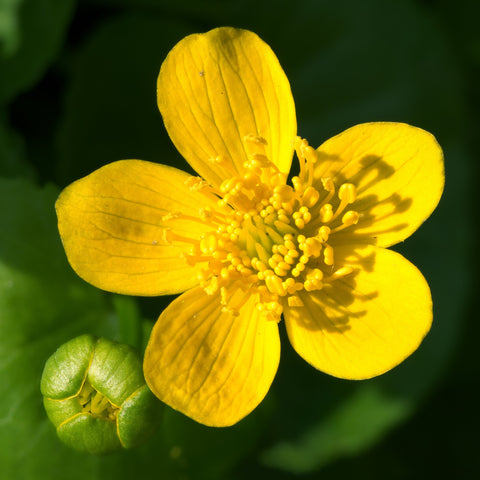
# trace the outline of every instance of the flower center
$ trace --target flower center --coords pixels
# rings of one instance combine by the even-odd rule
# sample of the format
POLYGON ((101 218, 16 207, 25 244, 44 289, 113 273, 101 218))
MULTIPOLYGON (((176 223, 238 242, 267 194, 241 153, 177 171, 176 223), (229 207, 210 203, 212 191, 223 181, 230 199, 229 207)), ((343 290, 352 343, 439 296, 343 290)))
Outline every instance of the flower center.
MULTIPOLYGON (((269 319, 279 321, 285 305, 292 307, 303 307, 302 292, 310 292, 323 289, 324 285, 353 272, 353 268, 347 265, 335 268, 334 250, 330 241, 334 234, 357 223, 360 215, 347 207, 357 199, 354 184, 343 183, 337 191, 331 178, 323 178, 314 182, 314 165, 317 160, 317 152, 303 139, 297 137, 294 145, 300 165, 300 174, 292 179, 292 186, 286 184, 286 177, 265 154, 266 141, 261 137, 249 135, 244 138, 250 154, 242 174, 232 171, 232 176, 215 189, 199 178, 188 179, 190 188, 219 196, 218 211, 201 210, 201 218, 212 223, 212 230, 197 240, 182 238, 167 228, 164 235, 167 241, 189 241, 193 246, 185 258, 191 264, 205 262, 205 268, 199 273, 199 283, 209 295, 220 290, 224 310, 238 316, 239 306, 232 305, 228 302, 233 289, 240 288, 249 294, 258 294, 257 308, 269 319)), ((164 219, 186 218, 180 214, 168 214, 164 219)), ((218 158, 213 160, 228 168, 230 163, 218 158)))
POLYGON ((95 417, 100 417, 112 421, 116 421, 116 419, 119 407, 111 403, 108 398, 96 390, 94 388, 86 379, 78 396, 78 400, 84 413, 88 413, 95 417))

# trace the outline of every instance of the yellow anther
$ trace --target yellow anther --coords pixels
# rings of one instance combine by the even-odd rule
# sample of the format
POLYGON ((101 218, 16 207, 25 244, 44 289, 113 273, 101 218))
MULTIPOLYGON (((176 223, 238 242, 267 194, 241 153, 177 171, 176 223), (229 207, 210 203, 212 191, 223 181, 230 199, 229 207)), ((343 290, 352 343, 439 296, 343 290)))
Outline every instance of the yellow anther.
POLYGON ((299 177, 298 176, 294 176, 292 179, 292 183, 296 192, 303 194, 303 186, 301 181, 299 177))
POLYGON ((279 185, 274 188, 274 195, 278 197, 279 198, 281 202, 287 202, 291 200, 294 196, 294 192, 292 188, 288 185, 279 185))
POLYGON ((333 210, 332 205, 327 203, 322 206, 319 212, 320 219, 323 223, 327 223, 331 221, 333 217, 333 210))
POLYGON ((217 237, 214 234, 210 233, 200 240, 200 249, 202 252, 207 254, 212 253, 217 249, 218 245, 217 237))
POLYGON ((278 171, 272 175, 269 182, 271 186, 277 185, 281 185, 286 183, 287 175, 279 171, 278 171))
POLYGON ((330 266, 334 264, 334 253, 333 249, 330 245, 326 244, 325 245, 324 250, 323 255, 324 253, 324 262, 325 264, 330 266))
POLYGON ((226 313, 231 315, 235 317, 239 316, 239 311, 235 308, 227 306, 225 306, 221 308, 222 313, 226 313))
POLYGON ((332 281, 349 275, 354 272, 354 268, 351 266, 345 266, 336 270, 333 274, 326 278, 325 277, 325 281, 332 281))
POLYGON ((326 178, 321 178, 322 185, 324 189, 328 192, 334 192, 335 190, 335 188, 333 180, 329 177, 324 177, 326 178))
POLYGON ((229 272, 228 268, 222 268, 220 275, 224 280, 228 280, 230 276, 230 272, 229 272))
POLYGON ((286 295, 286 292, 282 284, 282 280, 277 275, 273 274, 272 275, 266 276, 265 279, 265 283, 268 289, 271 293, 274 293, 282 296, 286 295))
POLYGON ((314 187, 310 186, 305 190, 305 191, 302 197, 302 204, 310 208, 314 206, 317 202, 319 198, 319 193, 314 187))
POLYGON ((292 295, 287 298, 287 302, 289 307, 303 307, 304 305, 303 301, 301 299, 298 295, 292 295))
POLYGON ((304 283, 304 287, 306 291, 310 291, 317 290, 323 288, 323 272, 318 269, 311 269, 306 275, 306 279, 304 283))
POLYGON ((291 270, 291 273, 293 277, 298 277, 301 273, 301 271, 297 268, 296 267, 291 270))
POLYGON ((309 270, 306 276, 307 279, 314 280, 321 280, 323 277, 323 273, 320 269, 316 268, 309 270))
POLYGON ((310 212, 307 207, 304 206, 300 208, 298 213, 302 216, 301 217, 305 223, 309 223, 312 217, 312 216, 310 212))
POLYGON ((186 181, 185 179, 184 185, 191 189, 192 190, 197 190, 201 188, 206 185, 205 181, 199 177, 189 177, 186 181))
POLYGON ((235 267, 236 267, 242 264, 242 262, 240 258, 235 256, 231 260, 231 264, 235 267))
POLYGON ((224 180, 220 186, 220 188, 221 192, 226 193, 231 192, 234 188, 238 181, 238 180, 235 176, 234 178, 230 178, 226 180, 224 180))
POLYGON ((261 168, 274 167, 275 165, 271 162, 270 161, 267 156, 259 153, 254 153, 250 155, 249 156, 249 157, 252 162, 254 166, 257 166, 261 168))
POLYGON ((268 260, 268 265, 273 269, 275 269, 277 267, 278 263, 279 262, 275 261, 273 257, 270 257, 268 260))
POLYGON ((199 210, 199 214, 202 219, 205 220, 211 219, 214 216, 212 210, 208 208, 200 208, 199 210))
POLYGON ((246 267, 242 264, 237 266, 237 269, 242 276, 245 277, 249 277, 253 274, 252 270, 246 267))
POLYGON ((292 252, 296 252, 296 245, 290 240, 285 240, 285 242, 284 244, 287 249, 289 254, 292 255, 292 252))
POLYGON ((281 304, 275 301, 271 302, 270 302, 266 305, 267 309, 279 315, 281 315, 283 311, 283 308, 281 304))
POLYGON ((182 216, 180 212, 169 212, 169 213, 163 216, 162 216, 161 220, 165 222, 166 221, 177 219, 182 216))
POLYGON ((338 193, 338 196, 340 200, 344 200, 349 204, 353 203, 356 199, 356 189, 354 185, 350 183, 345 183, 340 186, 338 193))
POLYGON ((345 214, 342 218, 342 224, 339 226, 333 229, 332 232, 337 232, 346 228, 352 225, 358 224, 359 216, 358 212, 354 211, 349 211, 345 213, 345 214))
POLYGON ((280 277, 286 276, 288 272, 288 269, 284 269, 277 265, 274 269, 275 274, 280 277))
POLYGON ((329 236, 331 232, 331 229, 327 226, 324 226, 320 227, 317 234, 323 243, 324 242, 328 241, 329 236))
POLYGON ((272 258, 278 263, 283 261, 283 256, 279 254, 275 254, 270 258, 272 258))
POLYGON ((345 213, 345 214, 342 218, 342 223, 346 226, 350 226, 358 223, 359 217, 359 216, 358 212, 354 211, 349 211, 345 213))
POLYGON ((247 267, 251 267, 252 263, 250 257, 245 253, 247 252, 242 251, 241 254, 241 258, 243 265, 245 265, 247 267))
POLYGON ((217 291, 219 287, 218 278, 217 276, 213 276, 207 281, 206 285, 202 285, 205 291, 208 295, 212 295, 217 291))
POLYGON ((258 271, 263 271, 267 270, 267 268, 266 264, 254 257, 251 262, 253 268, 257 270, 258 271), (254 262, 255 259, 255 264, 254 262))
POLYGON ((295 268, 297 271, 302 272, 305 268, 305 263, 301 263, 299 262, 295 267, 295 268))
POLYGON ((284 261, 282 261, 278 263, 278 267, 282 269, 282 270, 286 270, 286 271, 290 270, 291 266, 291 265, 284 261))
POLYGON ((295 225, 301 230, 305 227, 305 223, 303 219, 299 218, 296 218, 295 221, 295 225))
POLYGON ((260 136, 253 134, 249 134, 243 137, 244 141, 257 144, 260 145, 267 145, 268 143, 266 139, 260 136))
POLYGON ((299 254, 298 250, 294 247, 293 249, 289 249, 288 253, 288 257, 289 256, 293 258, 297 258, 299 255, 299 254))
POLYGON ((306 255, 310 257, 311 256, 318 257, 320 254, 322 247, 322 242, 317 239, 313 237, 311 237, 307 239, 306 238, 304 251, 306 255))
MULTIPOLYGON (((288 254, 284 256, 284 261, 289 264, 292 265, 295 261, 294 257, 288 254)), ((298 253, 296 251, 297 255, 298 257, 298 253)))
POLYGON ((318 153, 313 147, 309 146, 308 145, 305 152, 307 160, 313 164, 314 164, 317 162, 318 158, 318 153))

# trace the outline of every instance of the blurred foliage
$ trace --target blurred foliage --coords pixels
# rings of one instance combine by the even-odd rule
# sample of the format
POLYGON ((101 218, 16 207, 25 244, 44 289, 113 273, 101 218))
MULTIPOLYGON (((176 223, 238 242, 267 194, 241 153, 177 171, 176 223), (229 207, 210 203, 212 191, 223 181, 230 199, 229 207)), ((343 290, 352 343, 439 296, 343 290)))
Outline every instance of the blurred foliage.
POLYGON ((478 216, 472 183, 478 172, 474 144, 479 126, 480 32, 477 27, 480 4, 474 0, 442 1, 268 0, 0 0, 0 351, 0 478, 31 479, 54 478, 164 478, 168 479, 319 478, 427 478, 445 473, 460 478, 476 478, 480 473, 475 447, 480 424, 476 411, 479 370, 476 341, 480 330, 470 297, 477 287, 475 246, 478 216), (69 268, 56 229, 54 203, 60 188, 104 164, 123 158, 140 158, 188 169, 168 139, 156 106, 155 83, 160 65, 170 48, 185 35, 225 24, 254 30, 274 49, 290 80, 296 103, 300 134, 316 144, 359 122, 386 120, 407 122, 433 132, 446 152, 446 190, 438 209, 418 232, 396 248, 420 268, 431 286, 434 303, 434 326, 419 350, 401 366, 374 380, 350 383, 315 372, 294 353, 283 333, 281 367, 268 397, 256 411, 232 429, 206 428, 169 409, 157 435, 142 448, 103 457, 85 456, 69 450, 59 442, 43 411, 39 386, 43 363, 60 344, 81 333, 102 335, 143 349, 152 323, 171 298, 139 299, 108 295, 83 283, 69 268))

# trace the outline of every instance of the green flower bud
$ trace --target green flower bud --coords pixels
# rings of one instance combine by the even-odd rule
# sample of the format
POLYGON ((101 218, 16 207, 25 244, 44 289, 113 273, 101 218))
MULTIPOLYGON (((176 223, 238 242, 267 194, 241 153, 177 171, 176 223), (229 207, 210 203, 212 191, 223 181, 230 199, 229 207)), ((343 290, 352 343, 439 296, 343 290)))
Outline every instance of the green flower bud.
POLYGON ((41 381, 41 391, 44 398, 44 405, 49 418, 56 427, 59 438, 65 443, 77 450, 97 454, 109 452, 122 448, 131 448, 141 443, 152 433, 158 423, 162 405, 150 391, 144 380, 141 361, 134 349, 127 345, 116 343, 103 338, 97 339, 91 335, 82 335, 62 345, 46 362, 41 381))

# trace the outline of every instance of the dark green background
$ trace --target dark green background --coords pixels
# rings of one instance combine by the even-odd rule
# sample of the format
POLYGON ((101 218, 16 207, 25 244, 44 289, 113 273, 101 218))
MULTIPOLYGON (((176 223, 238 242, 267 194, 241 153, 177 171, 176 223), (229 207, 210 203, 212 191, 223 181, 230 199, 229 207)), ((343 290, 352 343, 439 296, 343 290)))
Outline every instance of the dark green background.
POLYGON ((480 99, 480 32, 478 25, 480 5, 477 1, 285 0, 8 0, 0 4, 0 479, 125 479, 129 478, 188 479, 328 479, 359 478, 373 479, 478 478, 480 470, 478 451, 478 343, 480 328, 472 297, 478 288, 476 244, 478 215, 476 193, 480 99), (419 350, 399 367, 373 381, 349 382, 332 378, 312 369, 293 352, 283 331, 281 367, 268 396, 255 412, 231 429, 208 429, 167 408, 162 426, 152 440, 140 448, 103 457, 81 455, 62 446, 45 416, 38 387, 44 362, 62 342, 86 331, 143 348, 150 327, 170 298, 138 299, 109 295, 81 282, 68 266, 57 234, 54 203, 60 189, 104 164, 123 158, 138 158, 188 168, 169 141, 156 106, 155 85, 161 62, 174 44, 188 34, 224 25, 248 28, 259 34, 275 51, 290 80, 296 104, 299 134, 315 145, 350 126, 367 121, 403 121, 434 133, 445 151, 446 189, 437 211, 408 241, 394 247, 420 268, 431 286, 434 304, 434 326, 419 350))

